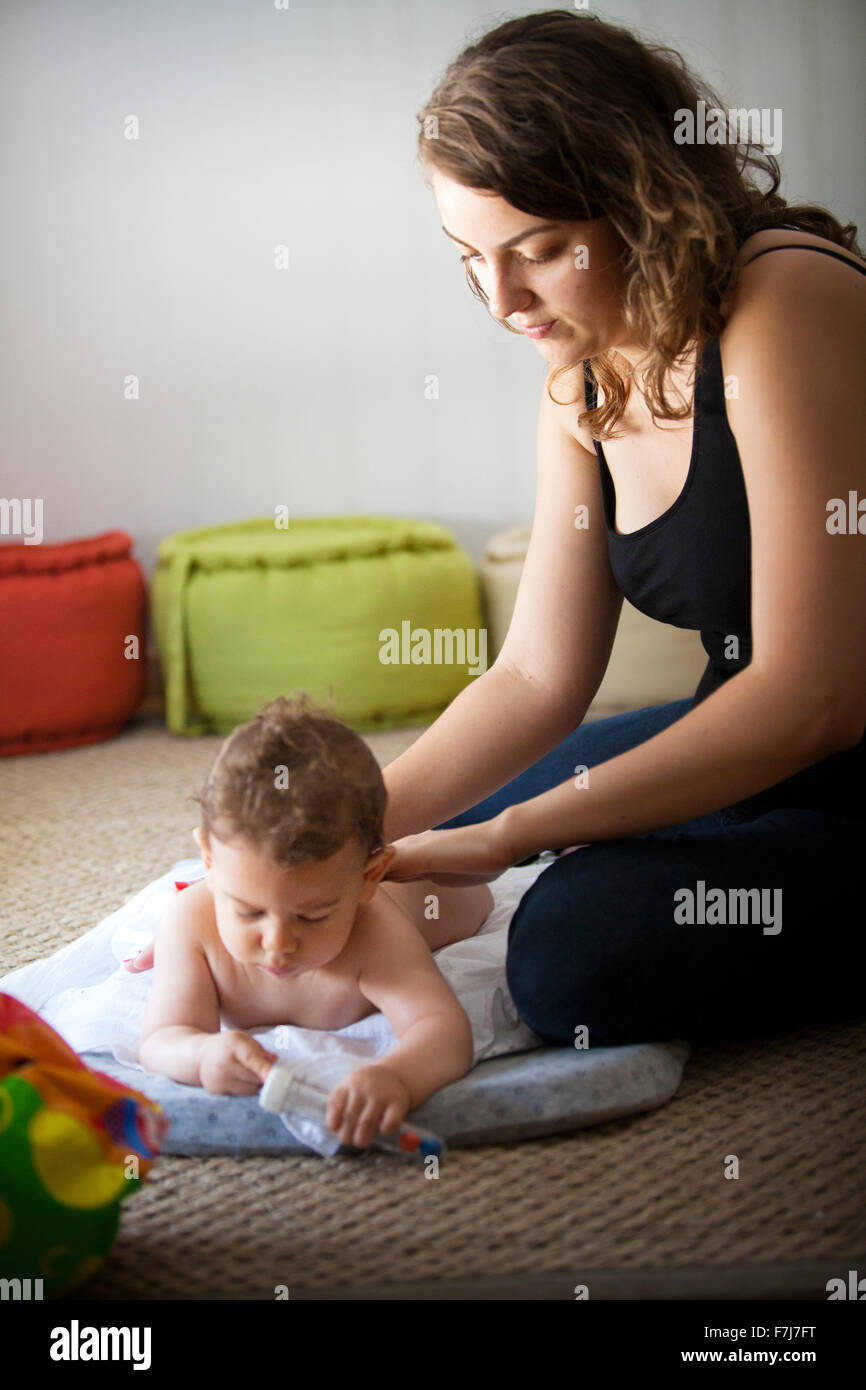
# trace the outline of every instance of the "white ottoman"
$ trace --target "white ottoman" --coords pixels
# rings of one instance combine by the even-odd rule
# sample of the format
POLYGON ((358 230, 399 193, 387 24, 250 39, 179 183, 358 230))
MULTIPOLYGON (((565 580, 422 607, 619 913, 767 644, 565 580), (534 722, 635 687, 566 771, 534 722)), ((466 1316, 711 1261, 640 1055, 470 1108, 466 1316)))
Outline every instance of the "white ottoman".
MULTIPOLYGON (((690 697, 694 692, 708 660, 697 631, 682 629, 653 620, 624 600, 610 661, 588 715, 595 716, 690 697)), ((530 524, 518 524, 495 534, 487 544, 480 570, 488 630, 488 659, 491 663, 502 647, 511 618, 531 532, 530 524)))

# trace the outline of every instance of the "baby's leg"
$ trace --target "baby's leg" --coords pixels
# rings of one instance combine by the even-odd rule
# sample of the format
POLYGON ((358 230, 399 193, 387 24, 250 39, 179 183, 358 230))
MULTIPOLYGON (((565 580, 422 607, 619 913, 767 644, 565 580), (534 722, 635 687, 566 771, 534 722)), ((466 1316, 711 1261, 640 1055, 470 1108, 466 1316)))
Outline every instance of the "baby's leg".
POLYGON ((488 885, 472 885, 464 887, 446 886, 420 879, 403 883, 395 882, 379 883, 379 889, 387 891, 418 927, 432 951, 474 935, 487 919, 495 901, 488 885))

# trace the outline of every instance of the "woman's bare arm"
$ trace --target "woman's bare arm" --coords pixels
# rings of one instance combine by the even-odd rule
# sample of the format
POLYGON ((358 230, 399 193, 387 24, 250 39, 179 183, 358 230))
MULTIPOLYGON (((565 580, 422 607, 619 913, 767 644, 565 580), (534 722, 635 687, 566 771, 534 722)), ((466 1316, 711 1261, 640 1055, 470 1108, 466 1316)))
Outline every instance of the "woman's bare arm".
POLYGON ((666 729, 635 748, 590 769, 578 786, 574 778, 536 797, 505 810, 497 820, 496 835, 507 848, 512 864, 542 849, 564 845, 577 845, 647 833, 698 817, 755 794, 800 771, 829 754, 851 746, 851 738, 843 734, 835 704, 812 704, 805 695, 795 707, 786 687, 775 687, 749 666, 666 729))
POLYGON ((383 772, 388 794, 384 836, 389 841, 427 829, 479 802, 530 766, 580 724, 600 684, 609 660, 623 599, 610 571, 597 462, 572 436, 568 423, 578 410, 553 404, 543 389, 538 420, 537 498, 531 537, 510 627, 503 647, 492 667, 462 690, 430 728, 383 772))

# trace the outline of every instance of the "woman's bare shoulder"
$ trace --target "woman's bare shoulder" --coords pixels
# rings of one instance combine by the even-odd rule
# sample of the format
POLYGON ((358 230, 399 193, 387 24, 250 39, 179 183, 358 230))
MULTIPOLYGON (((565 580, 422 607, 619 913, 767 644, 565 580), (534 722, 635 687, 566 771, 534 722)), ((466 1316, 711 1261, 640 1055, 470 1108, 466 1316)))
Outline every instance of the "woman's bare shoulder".
MULTIPOLYGON (((765 271, 769 263, 762 253, 776 247, 816 247, 847 259, 860 268, 866 268, 863 260, 854 253, 822 236, 804 231, 781 228, 767 228, 754 233, 744 241, 738 253, 735 264, 738 270, 743 270, 748 262, 755 261, 753 269, 756 274, 759 266, 765 271)), ((773 258, 777 264, 785 259, 777 256, 773 258)))
POLYGON ((852 273, 842 261, 865 270, 866 265, 859 257, 821 236, 781 229, 769 229, 756 233, 743 244, 737 257, 738 272, 723 308, 725 322, 718 339, 728 370, 737 370, 729 365, 748 345, 755 332, 789 333, 794 325, 806 324, 819 342, 831 337, 843 337, 849 332, 856 336, 866 310, 866 276, 852 273), (796 249, 813 247, 835 255, 796 255, 796 249), (760 253, 777 247, 796 248, 789 254, 764 255, 760 253))

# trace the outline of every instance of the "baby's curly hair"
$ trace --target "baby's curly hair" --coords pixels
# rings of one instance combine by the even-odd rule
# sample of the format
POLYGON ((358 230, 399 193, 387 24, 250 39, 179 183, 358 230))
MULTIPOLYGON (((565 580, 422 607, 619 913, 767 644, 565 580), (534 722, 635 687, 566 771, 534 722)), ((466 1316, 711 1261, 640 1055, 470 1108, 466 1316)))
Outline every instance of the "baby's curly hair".
POLYGON ((383 825, 387 794, 379 764, 359 734, 317 705, 302 691, 288 697, 280 696, 266 704, 253 719, 237 727, 226 740, 199 793, 191 798, 200 805, 203 834, 228 842, 241 837, 270 855, 283 869, 318 861, 335 854, 354 836, 365 861, 384 846, 383 825))

